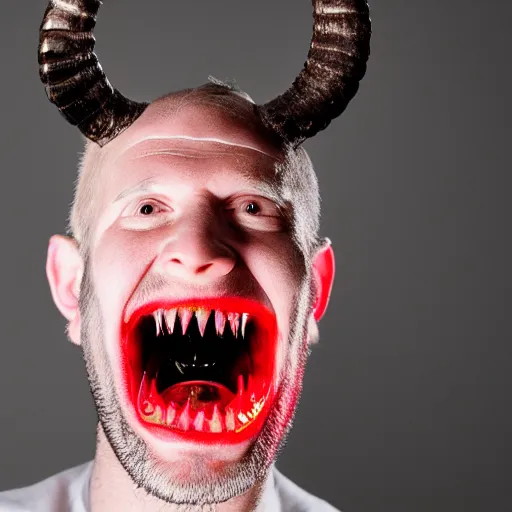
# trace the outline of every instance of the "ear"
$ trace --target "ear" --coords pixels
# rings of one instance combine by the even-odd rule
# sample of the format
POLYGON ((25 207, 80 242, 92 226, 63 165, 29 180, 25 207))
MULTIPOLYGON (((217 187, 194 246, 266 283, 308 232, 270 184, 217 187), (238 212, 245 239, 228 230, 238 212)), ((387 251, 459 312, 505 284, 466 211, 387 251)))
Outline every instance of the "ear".
POLYGON ((330 241, 327 237, 323 246, 317 252, 313 259, 312 266, 314 284, 314 288, 316 292, 315 302, 313 308, 314 319, 318 322, 324 314, 328 304, 333 284, 335 272, 335 263, 334 252, 330 241))
POLYGON ((61 313, 68 320, 68 335, 72 342, 79 346, 80 342, 80 332, 79 295, 83 269, 83 264, 76 241, 68 237, 54 235, 49 242, 46 269, 47 276, 54 302, 61 313))

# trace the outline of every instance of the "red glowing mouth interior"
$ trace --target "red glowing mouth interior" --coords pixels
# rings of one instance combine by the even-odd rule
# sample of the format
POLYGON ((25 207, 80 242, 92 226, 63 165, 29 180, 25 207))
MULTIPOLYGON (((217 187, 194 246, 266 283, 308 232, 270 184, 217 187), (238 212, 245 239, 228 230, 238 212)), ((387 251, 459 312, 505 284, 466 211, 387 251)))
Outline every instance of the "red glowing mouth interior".
POLYGON ((133 405, 143 422, 175 431, 214 434, 228 434, 253 433, 260 428, 270 404, 275 359, 275 319, 271 313, 259 305, 238 301, 230 304, 209 304, 146 308, 147 312, 136 315, 127 327, 126 377, 133 405))

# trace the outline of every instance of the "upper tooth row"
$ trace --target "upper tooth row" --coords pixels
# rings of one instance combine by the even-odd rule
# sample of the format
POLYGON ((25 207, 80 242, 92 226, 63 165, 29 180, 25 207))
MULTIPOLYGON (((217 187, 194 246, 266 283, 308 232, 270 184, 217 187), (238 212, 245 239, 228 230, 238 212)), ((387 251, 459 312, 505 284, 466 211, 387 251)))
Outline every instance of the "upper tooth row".
MULTIPOLYGON (((186 308, 173 308, 169 310, 160 309, 152 313, 155 319, 157 336, 161 334, 166 330, 169 334, 173 333, 176 316, 181 321, 182 331, 185 334, 192 318, 195 314, 201 336, 204 336, 207 323, 212 310, 200 308, 193 310, 186 308)), ((229 322, 232 333, 236 338, 239 331, 241 332, 242 338, 244 338, 248 317, 248 313, 233 313, 231 312, 225 313, 219 310, 214 310, 216 333, 220 336, 224 334, 226 323, 229 322)))

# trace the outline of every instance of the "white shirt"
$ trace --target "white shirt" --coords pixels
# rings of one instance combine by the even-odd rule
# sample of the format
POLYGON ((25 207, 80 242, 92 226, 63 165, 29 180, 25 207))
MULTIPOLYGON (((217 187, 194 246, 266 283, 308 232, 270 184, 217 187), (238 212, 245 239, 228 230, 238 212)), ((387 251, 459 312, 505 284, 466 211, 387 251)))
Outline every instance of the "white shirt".
MULTIPOLYGON (((92 470, 92 461, 58 474, 31 486, 4 492, 0 492, 0 512, 90 512, 89 487, 92 470)), ((296 485, 275 469, 273 469, 265 488, 262 499, 256 512, 340 512, 325 501, 310 494, 296 485)))

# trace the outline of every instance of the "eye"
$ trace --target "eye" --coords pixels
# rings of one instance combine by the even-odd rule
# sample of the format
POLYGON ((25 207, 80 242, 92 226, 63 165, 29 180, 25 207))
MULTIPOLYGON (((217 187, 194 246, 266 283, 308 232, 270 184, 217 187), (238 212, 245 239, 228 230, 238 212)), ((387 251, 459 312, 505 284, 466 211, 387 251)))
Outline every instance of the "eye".
POLYGON ((135 212, 135 216, 144 217, 148 217, 160 213, 164 210, 164 206, 157 201, 153 200, 144 200, 138 204, 135 212))
POLYGON ((279 231, 283 228, 284 220, 280 207, 270 199, 263 197, 249 197, 246 196, 233 199, 227 208, 231 220, 236 226, 261 231, 279 231))
POLYGON ((144 203, 139 209, 139 213, 145 216, 147 215, 151 215, 154 212, 155 208, 152 204, 148 203, 144 203))
POLYGON ((261 209, 257 203, 252 201, 247 204, 245 209, 247 213, 252 214, 250 215, 255 215, 261 212, 261 209))
POLYGON ((142 197, 136 198, 125 207, 119 218, 120 224, 124 229, 138 231, 147 231, 155 229, 167 224, 173 221, 175 217, 175 212, 168 197, 162 196, 162 198, 148 197, 142 197))

